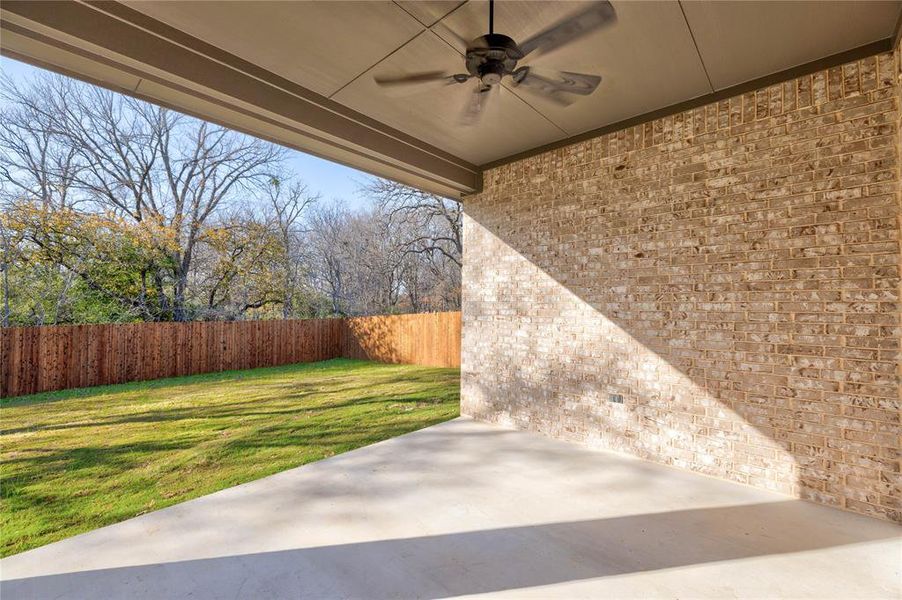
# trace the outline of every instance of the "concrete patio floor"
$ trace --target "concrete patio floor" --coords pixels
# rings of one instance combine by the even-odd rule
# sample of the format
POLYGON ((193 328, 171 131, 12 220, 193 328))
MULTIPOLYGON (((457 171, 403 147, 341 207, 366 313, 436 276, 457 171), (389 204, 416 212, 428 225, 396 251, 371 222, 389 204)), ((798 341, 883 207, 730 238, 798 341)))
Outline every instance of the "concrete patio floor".
POLYGON ((155 512, 8 558, 0 562, 2 600, 22 598, 433 598, 481 594, 545 597, 663 597, 898 598, 902 590, 902 529, 892 524, 609 453, 595 452, 526 433, 514 432, 462 418, 155 512))

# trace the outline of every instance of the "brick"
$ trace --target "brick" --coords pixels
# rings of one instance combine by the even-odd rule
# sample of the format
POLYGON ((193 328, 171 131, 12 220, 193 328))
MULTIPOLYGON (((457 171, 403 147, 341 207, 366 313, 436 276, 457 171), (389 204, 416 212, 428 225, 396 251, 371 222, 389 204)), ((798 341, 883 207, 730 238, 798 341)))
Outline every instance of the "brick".
POLYGON ((899 58, 888 52, 494 168, 484 174, 484 191, 465 200, 463 306, 462 411, 472 416, 785 493, 884 519, 902 520, 900 360, 900 128, 899 58), (621 394, 624 404, 609 403, 610 394, 621 394))

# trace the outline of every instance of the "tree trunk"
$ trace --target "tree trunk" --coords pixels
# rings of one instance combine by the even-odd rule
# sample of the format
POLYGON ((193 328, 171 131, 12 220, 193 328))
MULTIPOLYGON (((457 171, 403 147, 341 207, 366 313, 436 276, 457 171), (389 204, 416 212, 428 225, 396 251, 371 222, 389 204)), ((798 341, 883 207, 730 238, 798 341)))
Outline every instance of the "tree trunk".
POLYGON ((4 282, 3 280, 4 292, 4 311, 2 321, 2 327, 9 327, 10 321, 10 309, 9 294, 10 290, 9 279, 9 264, 4 264, 3 267, 4 282))
POLYGON ((185 305, 185 292, 187 285, 187 274, 179 274, 174 289, 173 306, 172 304, 173 316, 173 320, 177 322, 183 322, 187 321, 187 313, 185 305))

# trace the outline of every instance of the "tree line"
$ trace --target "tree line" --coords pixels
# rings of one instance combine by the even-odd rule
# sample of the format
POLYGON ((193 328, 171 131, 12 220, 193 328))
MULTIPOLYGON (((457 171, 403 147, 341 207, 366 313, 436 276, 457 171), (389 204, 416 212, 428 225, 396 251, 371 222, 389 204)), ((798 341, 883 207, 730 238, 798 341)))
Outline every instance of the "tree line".
POLYGON ((366 207, 352 211, 337 201, 326 202, 288 168, 289 153, 282 147, 139 100, 53 74, 45 74, 20 84, 5 77, 0 84, 0 233, 4 326, 123 321, 172 321, 267 318, 293 318, 450 310, 460 306, 461 208, 457 202, 375 178, 362 186, 366 207))

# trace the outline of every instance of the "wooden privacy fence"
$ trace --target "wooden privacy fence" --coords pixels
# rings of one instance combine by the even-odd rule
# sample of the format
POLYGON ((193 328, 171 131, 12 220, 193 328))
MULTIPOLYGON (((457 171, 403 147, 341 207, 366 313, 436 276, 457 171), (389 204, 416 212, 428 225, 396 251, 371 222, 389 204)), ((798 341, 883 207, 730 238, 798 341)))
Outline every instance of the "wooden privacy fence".
POLYGON ((108 324, 64 326, 17 327, 0 329, 0 398, 49 391, 212 372, 319 361, 344 356, 378 361, 454 367, 460 364, 460 313, 430 313, 425 314, 334 319, 222 322, 108 324))
POLYGON ((342 356, 391 363, 418 364, 459 368, 461 348, 461 314, 457 312, 433 313, 349 318, 343 320, 342 356))

